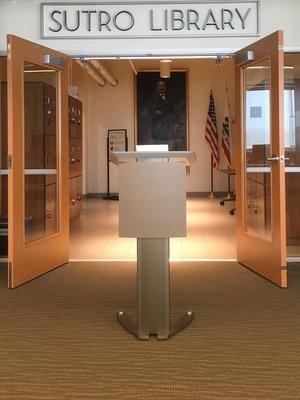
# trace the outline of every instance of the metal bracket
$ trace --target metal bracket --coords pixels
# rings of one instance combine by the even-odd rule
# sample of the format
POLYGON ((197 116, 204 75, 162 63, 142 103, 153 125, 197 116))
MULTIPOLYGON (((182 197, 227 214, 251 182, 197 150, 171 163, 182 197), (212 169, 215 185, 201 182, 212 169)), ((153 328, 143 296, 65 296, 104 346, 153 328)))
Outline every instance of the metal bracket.
POLYGON ((54 55, 48 54, 49 55, 45 55, 42 57, 42 61, 44 64, 48 64, 58 68, 63 68, 66 66, 66 62, 64 58, 63 57, 59 57, 54 55))
POLYGON ((12 154, 8 154, 7 159, 7 169, 12 169, 12 154))
POLYGON ((237 53, 236 52, 235 59, 235 65, 238 66, 239 66, 246 63, 250 61, 254 61, 255 57, 254 56, 254 52, 249 50, 247 51, 241 51, 237 53))

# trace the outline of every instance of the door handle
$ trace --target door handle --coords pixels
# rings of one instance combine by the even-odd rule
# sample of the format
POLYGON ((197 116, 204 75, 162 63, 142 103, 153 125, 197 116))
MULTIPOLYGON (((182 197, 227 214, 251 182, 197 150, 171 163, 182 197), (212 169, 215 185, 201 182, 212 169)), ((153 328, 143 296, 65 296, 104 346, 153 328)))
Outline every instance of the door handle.
POLYGON ((271 157, 267 157, 266 160, 268 162, 276 164, 283 163, 290 160, 291 159, 283 156, 279 156, 275 154, 274 153, 271 157))

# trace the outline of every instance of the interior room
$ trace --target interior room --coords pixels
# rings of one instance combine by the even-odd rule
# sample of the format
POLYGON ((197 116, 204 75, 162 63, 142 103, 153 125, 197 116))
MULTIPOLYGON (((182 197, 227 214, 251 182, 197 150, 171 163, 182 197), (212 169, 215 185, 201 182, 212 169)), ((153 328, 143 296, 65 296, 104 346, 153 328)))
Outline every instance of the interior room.
MULTIPOLYGON (((112 86, 108 81, 103 87, 76 61, 72 61, 71 76, 71 89, 82 103, 83 115, 82 171, 83 193, 81 202, 76 201, 79 215, 72 217, 70 227, 70 255, 72 260, 95 259, 136 260, 136 239, 118 238, 118 202, 102 199, 107 193, 107 142, 108 130, 126 128, 128 137, 128 150, 133 150, 138 143, 137 134, 136 96, 137 92, 136 79, 138 73, 155 71, 159 75, 161 63, 159 59, 132 60, 100 60, 96 61, 107 70, 117 83, 112 86)), ((186 94, 188 148, 196 152, 197 160, 192 162, 187 172, 187 190, 188 194, 187 207, 187 238, 171 238, 171 259, 176 260, 194 259, 208 260, 225 259, 236 260, 235 227, 235 216, 228 213, 234 206, 234 201, 221 206, 220 202, 228 191, 228 177, 218 170, 214 170, 214 191, 215 199, 210 198, 211 183, 210 172, 210 151, 204 137, 208 108, 210 88, 212 88, 216 109, 218 129, 222 131, 223 115, 227 90, 232 113, 234 104, 234 60, 226 57, 222 60, 205 58, 207 59, 174 59, 170 64, 172 73, 179 71, 186 71, 186 94)), ((110 162, 110 191, 113 195, 118 192, 118 168, 110 162)), ((229 168, 225 157, 222 153, 219 169, 229 168)), ((234 181, 232 177, 231 190, 234 191, 234 181)), ((149 97, 153 96, 154 90, 149 92, 149 97)))
MULTIPOLYGON (((71 212, 70 237, 70 257, 74 260, 136 260, 136 239, 118 238, 118 201, 103 200, 107 191, 107 164, 106 143, 108 131, 112 129, 126 128, 128 136, 128 150, 134 150, 138 143, 137 132, 137 74, 146 71, 160 71, 161 63, 159 59, 135 59, 131 60, 96 60, 115 80, 114 86, 108 82, 102 87, 78 62, 73 61, 70 73, 71 89, 83 106, 82 119, 82 184, 83 192, 76 204, 77 212, 71 212)), ((220 149, 220 162, 219 169, 213 169, 214 183, 213 181, 214 199, 210 197, 211 185, 210 149, 205 140, 205 131, 210 89, 213 91, 220 141, 227 101, 231 127, 231 168, 234 168, 234 58, 204 58, 202 59, 173 59, 170 65, 171 71, 187 71, 187 83, 188 148, 196 152, 197 160, 192 162, 187 172, 187 238, 171 238, 170 256, 172 260, 236 260, 236 235, 235 216, 231 211, 235 206, 234 201, 219 203, 228 195, 229 189, 234 196, 234 175, 230 179, 230 189, 228 184, 228 176, 224 172, 229 166, 224 152, 220 149)), ((291 261, 296 260, 299 255, 300 235, 296 204, 299 200, 299 175, 298 164, 299 134, 297 130, 297 86, 299 70, 299 54, 285 54, 285 134, 286 164, 287 253, 291 261)), ((269 139, 266 134, 269 119, 266 113, 268 105, 268 88, 264 87, 267 69, 263 66, 247 70, 248 102, 249 116, 247 120, 251 132, 256 131, 254 138, 249 135, 247 146, 247 156, 249 168, 263 167, 269 139), (266 132, 257 130, 257 124, 261 124, 263 118, 266 132), (260 114, 255 116, 255 110, 260 114)), ((248 180, 247 192, 248 200, 247 208, 249 224, 254 231, 263 233, 268 229, 270 210, 269 211, 270 189, 267 174, 252 174, 248 180)), ((110 162, 110 191, 115 194, 118 192, 118 176, 117 167, 110 162)))

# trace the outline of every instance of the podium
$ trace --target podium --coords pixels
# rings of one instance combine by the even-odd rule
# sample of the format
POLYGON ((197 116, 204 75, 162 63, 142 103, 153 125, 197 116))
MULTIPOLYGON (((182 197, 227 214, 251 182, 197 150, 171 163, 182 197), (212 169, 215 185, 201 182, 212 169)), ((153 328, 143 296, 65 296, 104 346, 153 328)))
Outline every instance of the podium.
POLYGON ((122 327, 139 339, 149 339, 150 335, 156 335, 158 339, 167 339, 187 327, 193 321, 194 313, 188 309, 175 324, 171 325, 169 316, 170 276, 169 253, 169 238, 186 236, 186 161, 195 158, 194 152, 148 152, 111 152, 111 161, 119 166, 119 237, 137 238, 137 325, 131 321, 124 310, 117 311, 117 318, 122 327))

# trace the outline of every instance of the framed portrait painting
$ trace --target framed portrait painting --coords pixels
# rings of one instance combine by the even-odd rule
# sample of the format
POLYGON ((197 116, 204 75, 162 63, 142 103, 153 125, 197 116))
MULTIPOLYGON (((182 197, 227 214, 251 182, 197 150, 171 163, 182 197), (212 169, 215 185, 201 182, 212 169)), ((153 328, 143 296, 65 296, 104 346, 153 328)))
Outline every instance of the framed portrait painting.
POLYGON ((187 95, 186 91, 187 81, 187 71, 172 71, 170 78, 162 79, 159 72, 150 72, 146 71, 137 73, 136 96, 136 106, 137 124, 136 145, 163 144, 168 144, 170 151, 184 151, 188 149, 187 103, 187 95))

